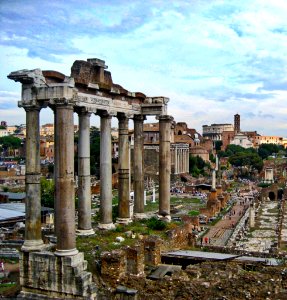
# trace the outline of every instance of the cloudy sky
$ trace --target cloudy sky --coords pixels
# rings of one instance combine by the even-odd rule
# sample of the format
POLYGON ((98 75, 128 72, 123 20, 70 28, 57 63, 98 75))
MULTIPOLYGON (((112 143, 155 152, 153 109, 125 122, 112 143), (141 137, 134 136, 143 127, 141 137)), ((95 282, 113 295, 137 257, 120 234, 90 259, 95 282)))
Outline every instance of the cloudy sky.
MULTIPOLYGON (((7 79, 7 75, 12 71, 32 68, 53 69, 70 76, 70 68, 74 60, 96 57, 105 60, 113 77, 113 81, 132 91, 140 91, 149 96, 165 96, 170 98, 168 113, 174 116, 177 122, 182 121, 201 132, 203 124, 220 123, 233 123, 233 116, 238 112, 241 116, 241 129, 246 130, 256 130, 263 135, 274 135, 287 136, 287 0, 182 0, 177 1, 159 0, 82 0, 56 1, 28 0, 24 1, 0 0, 0 120, 7 120, 9 125, 25 123, 24 110, 17 107, 17 102, 20 98, 20 84, 7 79)), ((41 112, 41 123, 52 122, 52 113, 47 109, 41 112)), ((93 117, 92 122, 98 123, 98 117, 93 117)))

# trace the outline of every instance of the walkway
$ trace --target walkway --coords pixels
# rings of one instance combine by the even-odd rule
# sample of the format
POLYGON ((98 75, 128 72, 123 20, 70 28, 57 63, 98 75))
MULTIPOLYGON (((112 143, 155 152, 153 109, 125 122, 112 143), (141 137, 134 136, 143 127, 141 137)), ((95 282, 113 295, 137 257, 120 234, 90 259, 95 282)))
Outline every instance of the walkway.
POLYGON ((230 211, 219 220, 215 225, 211 226, 208 232, 203 237, 202 241, 202 245, 208 245, 225 246, 229 238, 233 232, 236 225, 244 214, 246 210, 249 206, 249 201, 244 199, 243 197, 235 196, 234 194, 233 198, 235 202, 233 206, 230 211))

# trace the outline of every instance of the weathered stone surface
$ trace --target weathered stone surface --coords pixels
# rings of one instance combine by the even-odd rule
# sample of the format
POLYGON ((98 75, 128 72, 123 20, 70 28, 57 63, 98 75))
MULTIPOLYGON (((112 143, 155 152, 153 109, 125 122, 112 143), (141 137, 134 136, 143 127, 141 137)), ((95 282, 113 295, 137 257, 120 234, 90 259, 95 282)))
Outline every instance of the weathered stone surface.
POLYGON ((56 256, 51 252, 32 252, 30 253, 21 253, 20 260, 20 281, 22 288, 19 298, 24 299, 96 299, 96 287, 94 283, 92 283, 92 274, 86 271, 87 263, 84 259, 83 253, 79 253, 75 256, 61 257, 56 256))

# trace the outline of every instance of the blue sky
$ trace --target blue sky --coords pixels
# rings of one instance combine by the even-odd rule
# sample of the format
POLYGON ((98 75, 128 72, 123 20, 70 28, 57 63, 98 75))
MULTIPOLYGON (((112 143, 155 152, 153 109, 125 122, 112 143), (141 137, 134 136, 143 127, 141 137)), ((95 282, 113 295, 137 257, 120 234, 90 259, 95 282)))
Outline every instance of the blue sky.
MULTIPOLYGON (((10 125, 25 123, 25 114, 23 109, 17 107, 17 102, 21 96, 20 84, 9 80, 6 77, 11 71, 36 68, 57 70, 69 75, 73 60, 97 57, 105 60, 113 77, 113 81, 132 91, 140 91, 149 96, 165 96, 170 98, 168 113, 174 116, 177 122, 184 122, 201 132, 203 124, 220 123, 232 123, 234 114, 239 113, 241 117, 241 129, 246 130, 256 130, 263 135, 274 135, 287 136, 287 0, 200 0, 178 1, 158 0, 134 1, 116 0, 48 1, 34 0, 26 1, 0 0, 0 120, 7 120, 10 125)), ((52 122, 53 118, 51 112, 47 109, 41 112, 41 123, 52 122)), ((94 116, 91 123, 98 124, 98 118, 94 116)))

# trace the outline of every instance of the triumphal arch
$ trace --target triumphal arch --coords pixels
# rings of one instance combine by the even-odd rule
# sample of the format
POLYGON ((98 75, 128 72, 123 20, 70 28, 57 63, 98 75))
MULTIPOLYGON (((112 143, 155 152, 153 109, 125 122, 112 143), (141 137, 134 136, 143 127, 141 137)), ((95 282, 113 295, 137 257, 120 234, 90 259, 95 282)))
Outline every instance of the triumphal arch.
POLYGON ((81 234, 93 234, 91 222, 90 159, 90 116, 95 113, 100 119, 101 142, 100 147, 100 174, 101 180, 100 195, 100 207, 101 217, 99 229, 110 229, 114 227, 112 216, 111 120, 114 116, 118 119, 119 141, 118 185, 119 211, 118 223, 129 223, 131 218, 129 206, 130 202, 129 179, 128 122, 131 118, 134 123, 134 209, 135 217, 144 217, 143 133, 143 123, 147 115, 155 115, 159 121, 160 134, 159 161, 159 216, 168 219, 170 215, 170 132, 173 118, 167 114, 167 104, 169 99, 164 97, 149 97, 139 92, 130 92, 119 85, 113 83, 112 77, 103 60, 97 59, 90 59, 86 61, 76 60, 71 69, 71 77, 55 71, 23 70, 10 73, 7 78, 22 83, 22 96, 18 106, 26 110, 26 210, 25 239, 22 249, 20 263, 20 281, 22 288, 19 298, 30 299, 46 299, 55 298, 78 299, 93 299, 96 294, 96 288, 92 281, 91 274, 87 271, 83 253, 79 253, 76 247, 76 230, 81 234), (52 109, 54 113, 55 157, 54 171, 55 187, 55 233, 57 240, 55 251, 48 250, 43 242, 41 234, 40 164, 40 109, 52 109), (79 121, 78 169, 78 190, 79 204, 77 229, 75 224, 74 151, 74 112, 78 113, 79 121))

